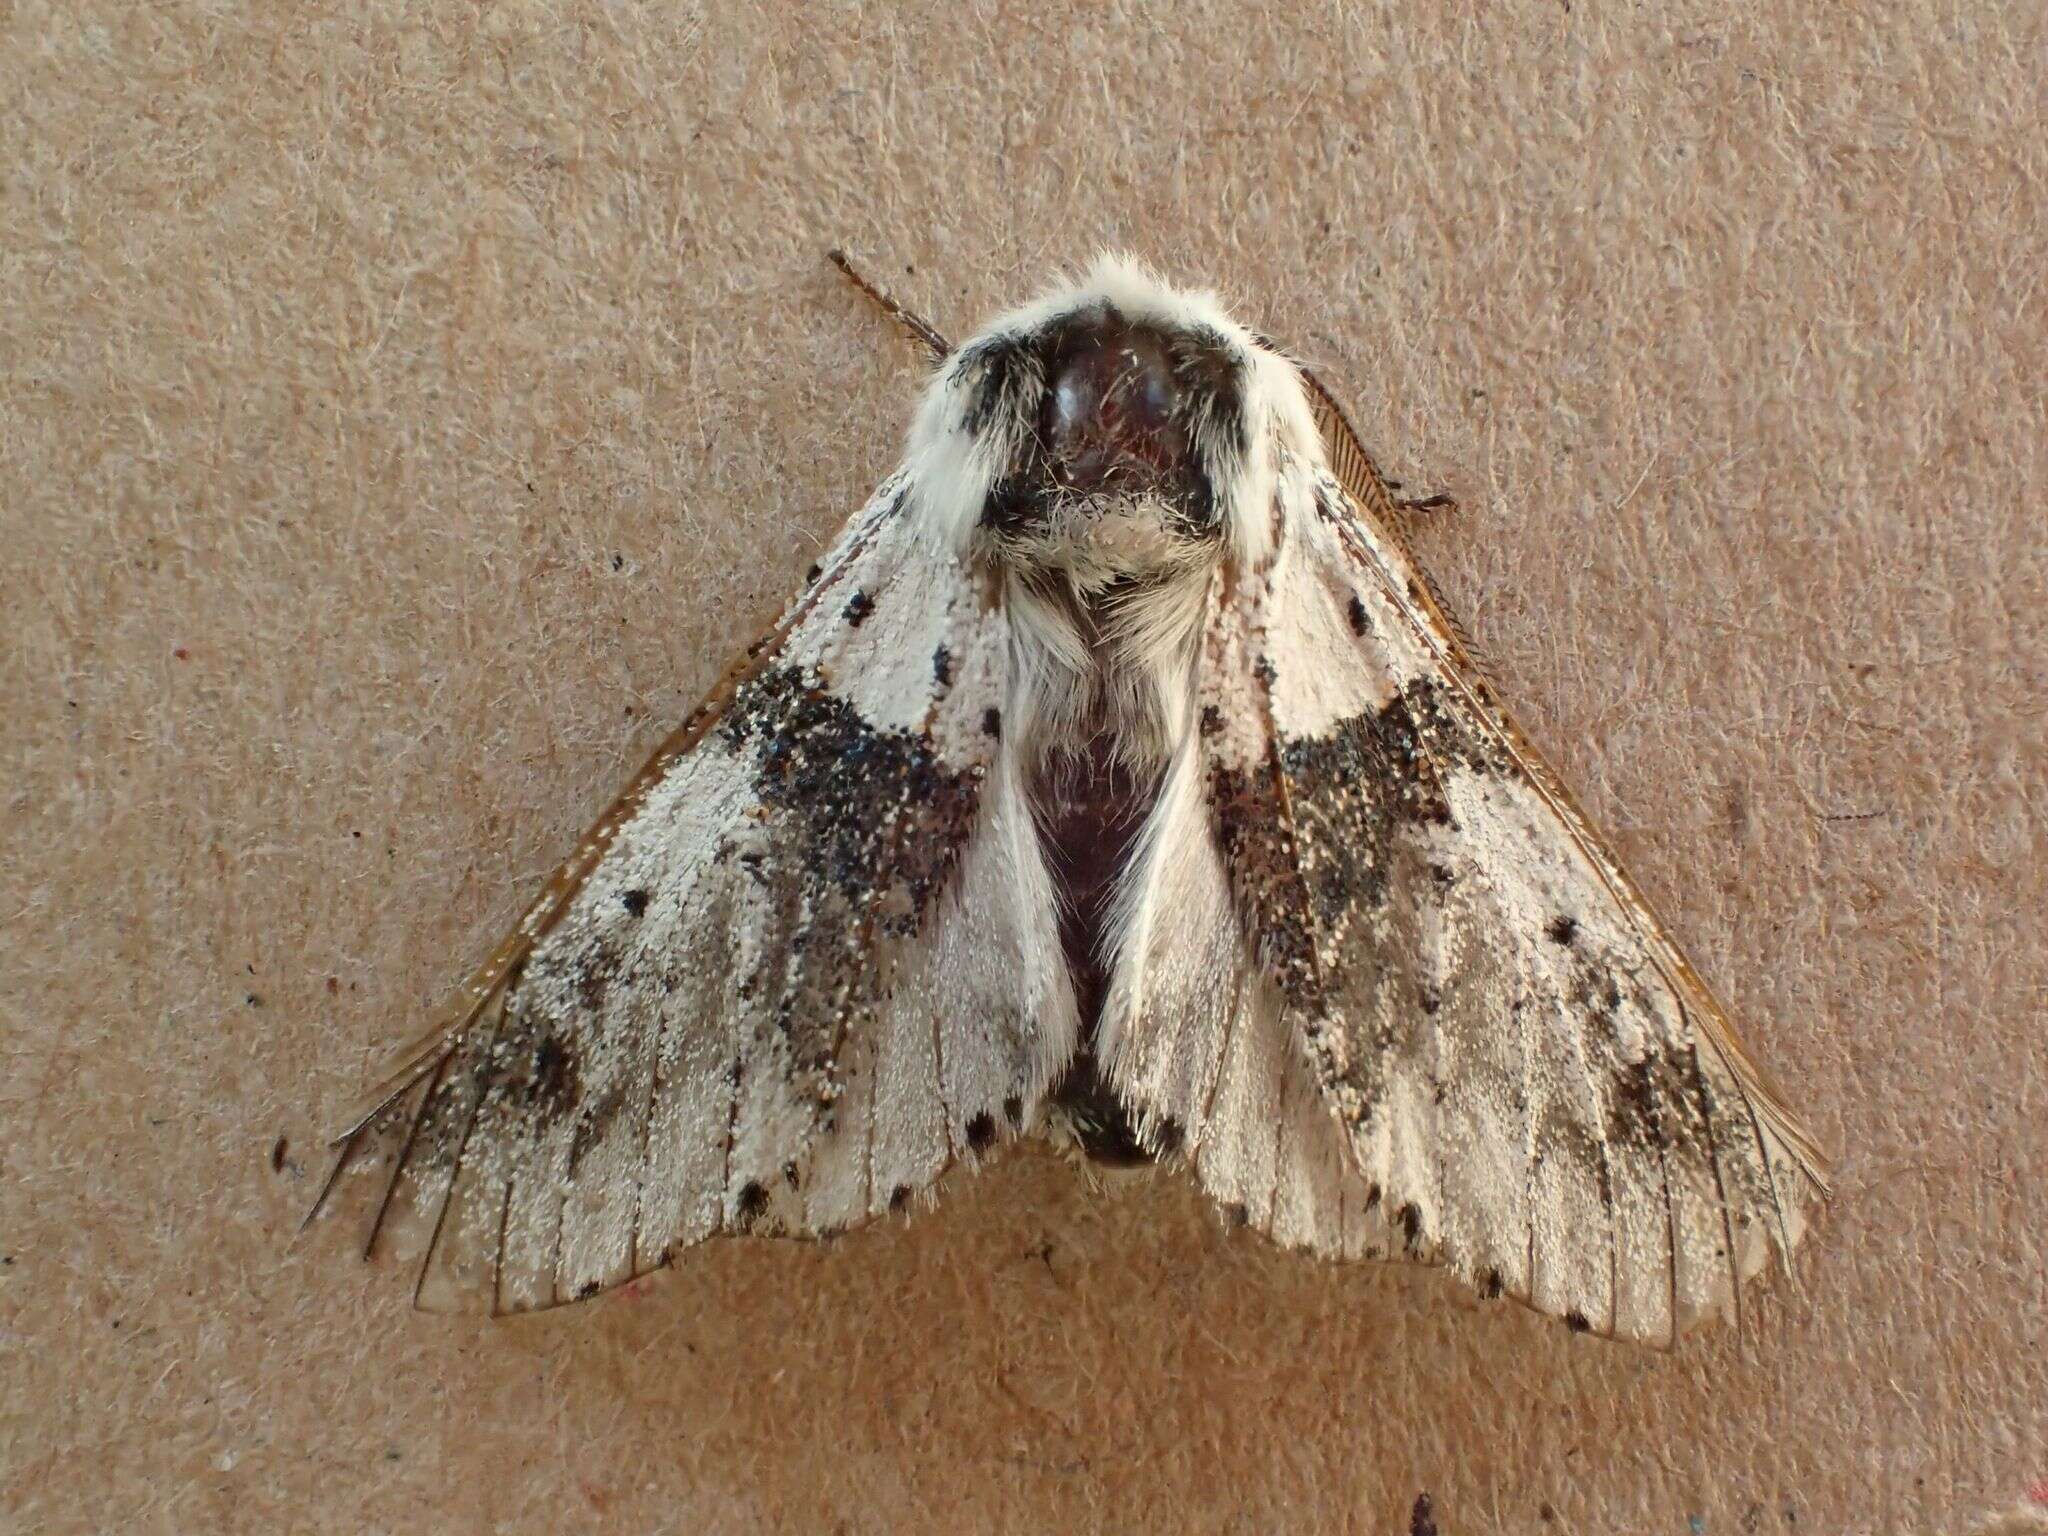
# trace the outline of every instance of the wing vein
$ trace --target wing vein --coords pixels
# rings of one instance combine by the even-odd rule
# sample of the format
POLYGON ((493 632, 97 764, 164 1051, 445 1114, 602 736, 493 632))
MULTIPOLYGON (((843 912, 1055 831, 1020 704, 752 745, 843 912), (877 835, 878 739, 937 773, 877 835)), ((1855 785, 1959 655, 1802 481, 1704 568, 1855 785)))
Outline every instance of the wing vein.
POLYGON ((1739 1340, 1742 1329, 1741 1275, 1739 1258, 1734 1235, 1733 1219, 1720 1159, 1711 1100, 1700 1061, 1697 1039, 1688 1010, 1681 999, 1678 1004, 1682 1023, 1691 1037, 1689 1051, 1694 1089, 1713 1173, 1724 1238, 1724 1248, 1730 1281, 1735 1331, 1739 1340))
POLYGON ((420 1128, 430 1112, 433 1097, 457 1053, 452 1047, 436 1066, 428 1078, 426 1091, 410 1120, 406 1136, 398 1154, 364 1241, 363 1256, 366 1261, 372 1256, 400 1181, 411 1156, 420 1128))
MULTIPOLYGON (((414 1286, 413 1303, 419 1307, 429 1269, 437 1257, 450 1210, 459 1189, 469 1142, 490 1092, 490 1086, 480 1085, 452 1159, 447 1188, 440 1202, 431 1235, 426 1245, 414 1286)), ((502 996, 489 1033, 489 1040, 484 1049, 486 1054, 494 1051, 505 1012, 505 1004, 502 996)))
POLYGON ((505 1315, 503 1300, 503 1276, 511 1205, 517 1177, 507 1172, 492 1266, 492 1303, 490 1315, 495 1318, 505 1315))

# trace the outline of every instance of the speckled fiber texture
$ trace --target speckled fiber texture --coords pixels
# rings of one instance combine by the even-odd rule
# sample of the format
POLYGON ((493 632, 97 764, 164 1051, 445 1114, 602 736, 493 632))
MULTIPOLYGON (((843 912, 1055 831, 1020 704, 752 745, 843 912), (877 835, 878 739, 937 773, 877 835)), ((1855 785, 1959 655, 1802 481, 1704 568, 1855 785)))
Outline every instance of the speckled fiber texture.
POLYGON ((986 4, 689 10, 672 4, 132 3, 0 3, 0 1063, 0 1530, 22 1532, 1319 1530, 1442 1532, 1953 1532, 2012 1507, 2048 1469, 2048 1083, 2043 812, 2048 38, 2038 6, 1993 4, 1416 7, 986 4), (292 1235, 322 1169, 321 1132, 495 939, 555 861, 892 464, 919 376, 915 354, 824 263, 840 241, 954 333, 1106 244, 1208 283, 1324 371, 1393 475, 1460 500, 1419 542, 1503 682, 1839 1163, 1838 1191, 1796 1268, 1755 1293, 1743 1339, 1718 1329, 1663 1355, 1586 1339, 1420 1271, 1330 1268, 1225 1232, 1175 1179, 1104 1186, 1049 1155, 1013 1154, 926 1213, 818 1247, 731 1241, 611 1300, 506 1324, 412 1314, 401 1278, 292 1235))

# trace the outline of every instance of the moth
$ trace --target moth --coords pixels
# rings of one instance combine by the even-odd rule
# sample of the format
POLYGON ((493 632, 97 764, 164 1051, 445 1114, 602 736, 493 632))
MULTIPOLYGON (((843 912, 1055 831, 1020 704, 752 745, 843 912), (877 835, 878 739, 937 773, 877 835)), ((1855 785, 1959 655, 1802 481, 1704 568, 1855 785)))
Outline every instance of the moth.
POLYGON ((1825 1183, 1824 1163, 1609 848, 1509 716, 1401 535, 1403 513, 1330 392, 1271 341, 1131 261, 1109 257, 957 346, 840 264, 929 350, 934 365, 901 461, 811 572, 799 596, 635 778, 348 1128, 316 1209, 354 1203, 368 1253, 416 1253, 418 1303, 523 1311, 594 1295, 719 1234, 826 1237, 926 1199, 949 1170, 1038 1135, 1105 1162, 1181 1168, 1237 1223, 1317 1256, 1427 1261, 1587 1331, 1660 1343, 1730 1304, 1775 1250, 1788 1258, 1825 1183))

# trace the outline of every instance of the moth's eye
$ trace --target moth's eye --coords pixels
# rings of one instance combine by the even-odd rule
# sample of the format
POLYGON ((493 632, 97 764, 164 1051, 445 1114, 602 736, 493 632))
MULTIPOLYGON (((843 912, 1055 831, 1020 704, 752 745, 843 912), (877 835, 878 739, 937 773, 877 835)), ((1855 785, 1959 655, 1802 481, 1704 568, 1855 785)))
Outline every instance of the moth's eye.
POLYGON ((1162 340, 1146 331, 1123 327, 1084 333, 1072 339, 1056 364, 1046 405, 1045 442, 1061 479, 1074 485, 1102 486, 1116 480, 1170 475, 1181 468, 1187 449, 1185 434, 1175 418, 1177 394, 1172 361, 1162 340))

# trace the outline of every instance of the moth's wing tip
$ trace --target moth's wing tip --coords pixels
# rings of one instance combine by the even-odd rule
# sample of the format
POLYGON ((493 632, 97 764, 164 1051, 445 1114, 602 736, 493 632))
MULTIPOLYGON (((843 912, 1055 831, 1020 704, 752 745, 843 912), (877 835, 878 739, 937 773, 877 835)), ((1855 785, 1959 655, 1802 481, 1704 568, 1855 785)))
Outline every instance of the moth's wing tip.
POLYGON ((1795 1127, 1798 1136, 1797 1151, 1801 1173, 1816 1200, 1824 1205, 1832 1201, 1836 1193, 1834 1179, 1840 1164, 1839 1156, 1826 1151, 1804 1131, 1795 1127))

